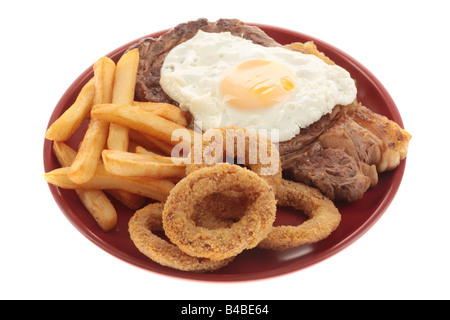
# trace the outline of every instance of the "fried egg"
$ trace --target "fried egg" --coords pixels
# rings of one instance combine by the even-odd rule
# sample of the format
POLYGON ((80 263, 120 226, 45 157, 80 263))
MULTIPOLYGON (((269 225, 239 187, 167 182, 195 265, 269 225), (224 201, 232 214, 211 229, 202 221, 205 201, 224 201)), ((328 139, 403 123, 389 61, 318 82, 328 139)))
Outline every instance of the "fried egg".
POLYGON ((213 128, 233 126, 256 130, 278 130, 279 141, 287 141, 299 133, 301 128, 305 128, 330 112, 338 104, 345 105, 350 104, 356 97, 356 87, 354 81, 346 70, 336 65, 328 65, 316 56, 292 51, 282 47, 265 47, 229 33, 210 33, 199 31, 193 38, 174 47, 167 55, 161 69, 161 87, 172 99, 179 103, 180 108, 191 113, 195 121, 200 121, 204 131, 213 128))

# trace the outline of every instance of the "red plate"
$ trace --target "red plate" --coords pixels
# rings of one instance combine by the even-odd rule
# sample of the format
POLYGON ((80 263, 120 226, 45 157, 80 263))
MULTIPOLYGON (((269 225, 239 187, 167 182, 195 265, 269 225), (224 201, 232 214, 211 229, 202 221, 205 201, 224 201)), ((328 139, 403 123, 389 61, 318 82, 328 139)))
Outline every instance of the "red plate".
MULTIPOLYGON (((118 223, 115 230, 104 234, 81 203, 73 190, 64 190, 49 184, 52 195, 67 219, 85 236, 98 246, 116 257, 132 264, 157 273, 177 277, 201 280, 218 281, 231 281, 260 279, 288 273, 310 266, 335 254, 357 240, 376 223, 393 200, 401 182, 405 166, 404 160, 397 169, 391 172, 380 174, 378 185, 367 192, 361 200, 347 205, 338 205, 342 218, 342 222, 336 231, 326 239, 316 244, 308 245, 282 252, 259 249, 253 249, 242 253, 228 266, 213 273, 201 274, 180 271, 162 266, 152 261, 138 251, 130 239, 128 232, 127 223, 133 212, 118 203, 114 202, 118 212, 118 223)), ((358 98, 364 105, 396 122, 403 127, 402 119, 390 95, 372 73, 350 56, 338 49, 322 41, 301 33, 266 25, 256 24, 281 44, 296 42, 314 41, 318 48, 339 65, 348 70, 358 85, 358 98)), ((49 121, 49 125, 55 121, 74 101, 81 88, 93 75, 91 66, 70 86, 56 106, 49 121)), ((44 167, 46 172, 60 167, 52 152, 52 141, 44 140, 44 167)), ((277 223, 299 223, 301 220, 288 210, 279 209, 277 223)), ((140 38, 115 50, 107 55, 116 62, 130 45, 140 40, 140 38)), ((83 135, 83 127, 67 142, 75 148, 83 135)), ((149 36, 156 37, 166 32, 165 30, 149 36)))

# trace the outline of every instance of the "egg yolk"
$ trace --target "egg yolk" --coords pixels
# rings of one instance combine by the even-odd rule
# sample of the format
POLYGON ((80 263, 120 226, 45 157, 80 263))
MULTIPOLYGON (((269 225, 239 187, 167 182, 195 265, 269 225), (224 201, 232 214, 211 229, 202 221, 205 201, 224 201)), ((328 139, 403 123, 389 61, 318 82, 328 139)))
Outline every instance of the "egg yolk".
POLYGON ((261 59, 253 59, 242 62, 228 71, 220 83, 220 90, 223 100, 229 105, 235 108, 249 111, 269 108, 285 100, 296 86, 296 78, 290 69, 282 63, 261 59))

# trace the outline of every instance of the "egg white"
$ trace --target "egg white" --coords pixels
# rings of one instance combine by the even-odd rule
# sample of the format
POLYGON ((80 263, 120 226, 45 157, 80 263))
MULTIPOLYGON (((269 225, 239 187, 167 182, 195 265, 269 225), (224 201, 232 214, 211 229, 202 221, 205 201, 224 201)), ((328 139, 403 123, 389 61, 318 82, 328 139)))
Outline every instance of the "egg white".
POLYGON ((195 121, 201 121, 203 130, 220 127, 235 126, 256 130, 263 129, 270 130, 277 129, 280 141, 289 140, 299 133, 301 128, 305 128, 318 120, 324 115, 330 113, 334 107, 339 104, 343 105, 350 104, 356 97, 356 87, 354 81, 346 70, 336 65, 329 65, 315 56, 292 51, 281 47, 265 47, 255 44, 248 40, 232 35, 228 32, 222 33, 207 33, 200 30, 193 38, 173 48, 166 57, 161 70, 161 78, 160 83, 163 89, 171 98, 179 103, 181 109, 191 113, 195 121), (269 108, 255 111, 245 111, 230 106, 222 100, 219 90, 220 82, 228 70, 248 59, 263 59, 279 62, 289 67, 297 79, 295 88, 286 100, 269 108))

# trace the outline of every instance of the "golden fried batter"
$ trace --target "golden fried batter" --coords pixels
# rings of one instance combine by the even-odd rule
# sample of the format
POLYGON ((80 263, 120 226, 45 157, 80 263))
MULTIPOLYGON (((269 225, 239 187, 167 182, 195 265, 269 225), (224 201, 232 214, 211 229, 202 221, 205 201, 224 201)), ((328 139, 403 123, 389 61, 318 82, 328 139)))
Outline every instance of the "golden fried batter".
POLYGON ((272 187, 255 173, 245 168, 225 163, 199 169, 191 173, 173 188, 165 204, 163 214, 163 227, 167 237, 183 251, 189 255, 216 260, 221 260, 239 254, 244 250, 253 248, 263 239, 267 236, 274 222, 276 213, 276 200, 272 187), (240 220, 227 227, 212 229, 198 226, 192 218, 195 208, 204 198, 213 194, 227 193, 230 192, 237 192, 249 201, 244 214, 240 220))
POLYGON ((137 211, 129 221, 129 232, 132 240, 140 252, 161 265, 185 271, 198 272, 198 273, 216 270, 225 266, 234 259, 233 257, 220 261, 216 261, 200 258, 190 256, 182 251, 176 246, 164 240, 152 232, 162 230, 162 214, 164 207, 164 203, 153 203, 137 211))
POLYGON ((303 245, 317 242, 326 238, 339 226, 342 217, 332 201, 326 197, 316 189, 303 184, 283 179, 277 191, 276 197, 280 206, 290 207, 303 212, 310 217, 308 220, 297 226, 273 226, 272 230, 266 238, 259 243, 258 247, 267 249, 280 250, 285 250, 303 245))

